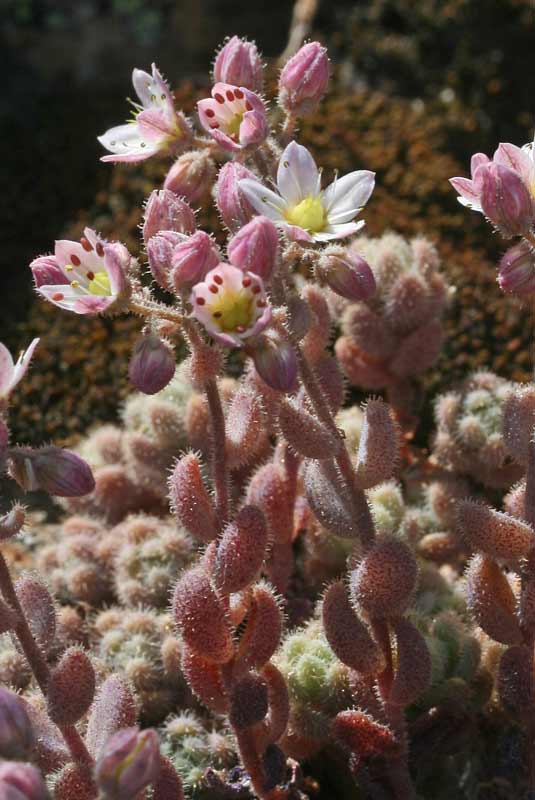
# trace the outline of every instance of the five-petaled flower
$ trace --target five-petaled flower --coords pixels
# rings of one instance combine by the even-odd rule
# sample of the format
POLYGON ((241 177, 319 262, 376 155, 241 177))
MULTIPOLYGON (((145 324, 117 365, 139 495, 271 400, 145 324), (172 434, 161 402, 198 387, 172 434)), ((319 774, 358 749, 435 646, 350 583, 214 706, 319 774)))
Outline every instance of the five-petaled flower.
POLYGON ((354 222, 355 218, 366 204, 374 188, 375 173, 365 170, 355 171, 333 181, 325 190, 321 190, 321 173, 309 151, 295 142, 291 142, 283 152, 278 166, 277 181, 278 195, 258 181, 246 178, 240 181, 240 188, 258 213, 268 217, 285 231, 288 238, 298 241, 321 242, 348 237, 355 233, 364 225, 364 221, 354 222))
POLYGON ((110 309, 128 296, 129 286, 127 271, 132 258, 124 246, 119 243, 108 243, 102 240, 94 230, 86 228, 80 242, 64 240, 56 241, 54 256, 47 256, 35 259, 30 266, 34 276, 37 291, 55 305, 78 314, 98 314, 110 309))
POLYGON ((39 338, 35 338, 28 347, 26 351, 21 352, 17 361, 14 361, 9 351, 4 344, 0 342, 0 401, 5 400, 11 392, 24 376, 28 368, 34 352, 39 342, 39 338))
POLYGON ((260 97, 245 87, 239 87, 223 83, 216 83, 211 92, 212 97, 199 101, 198 106, 199 118, 202 125, 222 147, 230 151, 238 151, 248 146, 258 144, 266 138, 268 131, 267 119, 264 104, 260 97))
POLYGON ((258 275, 244 271, 232 265, 221 263, 207 274, 204 281, 194 286, 190 298, 194 316, 198 319, 213 338, 228 347, 242 347, 245 340, 258 334, 270 323, 272 314, 262 279, 258 275))
POLYGON ((184 116, 176 111, 171 93, 167 84, 153 63, 152 68, 152 76, 142 70, 134 69, 132 76, 133 85, 141 103, 134 103, 134 119, 127 123, 111 128, 98 138, 102 145, 113 154, 101 157, 103 162, 136 162, 144 160, 161 151, 165 151, 176 145, 188 146, 192 137, 192 132, 184 116))

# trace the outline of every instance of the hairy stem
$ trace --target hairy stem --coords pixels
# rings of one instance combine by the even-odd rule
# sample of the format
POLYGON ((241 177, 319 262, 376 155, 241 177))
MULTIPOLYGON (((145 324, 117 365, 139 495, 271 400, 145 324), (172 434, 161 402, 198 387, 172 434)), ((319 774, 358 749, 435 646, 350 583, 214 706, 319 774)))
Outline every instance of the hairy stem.
POLYGON ((229 507, 229 498, 228 494, 225 422, 219 391, 216 380, 212 379, 204 386, 211 419, 212 435, 212 449, 211 460, 212 472, 215 490, 218 527, 222 528, 228 517, 229 507))
MULTIPOLYGON (((44 696, 46 697, 50 674, 48 665, 33 635, 17 596, 7 564, 2 553, 0 551, 0 590, 6 602, 15 612, 17 621, 14 627, 14 631, 36 680, 44 696)), ((74 725, 68 726, 58 726, 74 761, 80 764, 88 766, 92 764, 92 759, 80 735, 74 725)))

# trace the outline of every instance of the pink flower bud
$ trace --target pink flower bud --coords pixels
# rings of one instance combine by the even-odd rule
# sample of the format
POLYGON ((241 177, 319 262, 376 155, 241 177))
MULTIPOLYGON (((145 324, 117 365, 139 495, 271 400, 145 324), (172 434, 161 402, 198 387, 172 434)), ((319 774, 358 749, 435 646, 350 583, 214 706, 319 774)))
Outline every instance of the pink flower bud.
POLYGON ((282 70, 279 81, 279 103, 286 112, 302 116, 313 112, 321 100, 326 90, 329 78, 329 63, 326 49, 317 42, 310 42, 302 47, 287 63, 282 70))
POLYGON ((208 151, 189 151, 180 156, 170 169, 165 179, 163 188, 172 191, 177 195, 184 198, 191 204, 199 203, 208 193, 215 179, 215 164, 208 151))
POLYGON ((154 190, 147 201, 145 208, 143 231, 143 238, 146 245, 158 231, 175 231, 186 234, 194 233, 195 227, 195 214, 188 204, 169 189, 158 190, 154 190))
POLYGON ((279 245, 277 228, 269 219, 263 216, 256 216, 233 236, 228 245, 228 254, 230 262, 243 270, 252 272, 260 276, 265 282, 269 279, 277 260, 279 245))
POLYGON ((503 291, 521 296, 531 295, 535 293, 535 253, 527 243, 523 242, 510 248, 501 259, 497 281, 500 287, 503 291))
POLYGON ((220 170, 218 177, 216 189, 216 203, 224 223, 231 231, 236 231, 254 217, 256 212, 239 187, 239 182, 246 178, 255 180, 255 176, 251 171, 241 164, 236 162, 227 162, 220 170))
POLYGON ((156 731, 152 729, 140 731, 136 728, 129 728, 120 731, 111 737, 107 742, 102 755, 97 762, 95 769, 95 778, 99 789, 105 798, 112 800, 131 800, 154 781, 158 777, 160 765, 159 743, 156 731))
POLYGON ((17 761, 5 761, 0 764, 0 798, 7 800, 45 800, 49 797, 44 780, 40 772, 34 767, 29 764, 22 763, 17 761))
POLYGON ((489 163, 478 168, 476 172, 475 181, 481 192, 480 199, 483 212, 496 227, 506 236, 513 236, 521 234, 531 227, 535 218, 535 207, 529 192, 520 175, 508 167, 498 163, 489 163))
POLYGON ((264 382, 272 388, 284 392, 292 392, 297 386, 298 365, 296 353, 292 345, 275 334, 262 337, 255 345, 252 355, 256 370, 264 382))
POLYGON ((10 474, 25 491, 31 491, 42 490, 52 495, 67 497, 78 497, 91 493, 95 487, 95 482, 89 465, 81 458, 71 451, 52 446, 48 446, 35 450, 24 447, 13 448, 9 452, 10 474))
POLYGON ((219 254, 210 236, 203 231, 197 231, 196 233, 176 245, 173 250, 171 280, 177 292, 186 287, 190 287, 203 280, 206 275, 219 264, 220 260, 219 254))
POLYGON ((129 380, 139 391, 149 395, 155 394, 167 386, 175 374, 176 364, 171 347, 156 335, 151 333, 142 336, 135 345, 129 365, 129 380))
POLYGON ((55 256, 51 255, 47 256, 42 256, 35 259, 31 262, 30 267, 37 288, 43 285, 57 285, 65 283, 65 276, 59 265, 55 256))
POLYGON ((355 301, 367 300, 373 296, 376 290, 376 282, 372 270, 365 259, 356 254, 338 247, 326 249, 320 261, 319 268, 319 275, 335 293, 347 299, 355 301))
POLYGON ((169 277, 171 269, 171 263, 174 247, 182 242, 186 239, 186 235, 173 231, 167 231, 163 230, 151 238, 146 245, 148 259, 151 272, 154 278, 161 287, 170 291, 169 277))
POLYGON ((0 758, 7 759, 18 759, 22 760, 29 759, 36 744, 33 729, 23 701, 20 697, 4 688, 0 687, 0 758))
POLYGON ((234 35, 221 49, 217 54, 214 65, 214 83, 220 82, 245 87, 255 92, 261 92, 263 85, 263 66, 261 57, 255 44, 242 39, 234 35))

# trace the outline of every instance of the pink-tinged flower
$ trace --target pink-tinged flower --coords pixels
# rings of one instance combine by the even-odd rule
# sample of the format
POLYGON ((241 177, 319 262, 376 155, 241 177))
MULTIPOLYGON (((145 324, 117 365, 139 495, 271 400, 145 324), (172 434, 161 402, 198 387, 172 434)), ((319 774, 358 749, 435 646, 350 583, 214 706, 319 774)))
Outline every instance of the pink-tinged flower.
POLYGON ((224 83, 216 83, 211 92, 212 98, 198 101, 198 111, 201 124, 224 149, 235 152, 251 145, 257 145, 266 138, 268 131, 267 117, 264 104, 260 97, 246 88, 224 83))
POLYGON ((176 369, 176 362, 171 347, 157 335, 150 333, 141 337, 135 345, 129 365, 129 378, 132 384, 142 393, 152 395, 157 393, 167 386, 173 377, 176 369))
POLYGON ((120 731, 109 738, 95 767, 95 780, 102 796, 108 800, 132 800, 158 777, 160 770, 160 760, 158 736, 155 730, 151 729, 140 731, 136 728, 127 728, 120 731))
POLYGON ((35 338, 31 343, 27 350, 21 352, 15 363, 10 353, 4 344, 0 343, 0 401, 5 400, 11 392, 24 376, 28 368, 34 352, 39 342, 39 338, 35 338))
POLYGON ((376 282, 372 271, 366 260, 357 254, 336 246, 331 246, 325 250, 320 260, 318 271, 321 278, 336 294, 353 301, 367 300, 373 296, 376 290, 376 282))
POLYGON ((535 206, 533 198, 520 175, 512 169, 499 163, 494 162, 481 166, 477 171, 475 181, 480 188, 480 201, 482 210, 486 217, 506 236, 516 236, 524 233, 531 228, 535 220, 535 206))
POLYGON ((257 216, 238 231, 231 239, 228 245, 228 256, 231 263, 244 271, 252 272, 259 276, 265 281, 269 280, 277 261, 279 246, 279 235, 274 223, 264 216, 257 216))
POLYGON ((522 242, 519 244, 515 245, 509 249, 501 259, 497 281, 500 287, 504 292, 511 293, 521 297, 535 295, 535 253, 528 243, 522 242))
POLYGON ((256 180, 255 175, 243 165, 233 160, 223 165, 219 172, 216 188, 216 203, 224 223, 231 231, 235 231, 247 223, 255 214, 255 210, 246 198, 239 186, 239 182, 246 178, 256 180))
POLYGON ((64 497, 79 497, 90 493, 95 487, 95 483, 90 467, 81 457, 68 450, 52 446, 46 446, 39 449, 34 449, 27 447, 16 447, 9 450, 8 457, 10 474, 25 491, 33 491, 42 490, 52 495, 64 497))
POLYGON ((134 119, 126 124, 111 128, 98 138, 102 145, 113 154, 101 157, 103 162, 138 162, 146 159, 157 153, 175 147, 186 147, 192 141, 192 130, 183 115, 175 110, 173 99, 168 86, 153 63, 151 75, 139 69, 133 69, 132 82, 141 103, 134 103, 134 119))
POLYGON ((190 203, 195 204, 200 202, 209 192, 214 182, 216 172, 214 160, 209 156, 209 150, 193 151, 182 154, 172 166, 165 179, 163 188, 171 191, 180 197, 184 197, 190 203))
POLYGON ((289 113, 301 116, 308 114, 316 109, 326 90, 329 78, 329 63, 326 49, 317 42, 311 42, 306 44, 287 62, 282 71, 279 80, 279 102, 282 108, 289 113))
POLYGON ((262 59, 255 44, 237 36, 233 36, 221 49, 216 56, 213 75, 215 83, 222 83, 245 87, 254 92, 262 91, 264 76, 262 59))
POLYGON ((38 293, 57 306, 81 315, 102 313, 114 306, 116 311, 120 303, 128 297, 130 287, 126 273, 133 259, 121 243, 107 243, 92 229, 86 228, 80 242, 61 240, 55 242, 55 253, 50 262, 55 271, 42 269, 42 257, 30 264, 38 293), (53 283, 41 283, 52 279, 53 283))
POLYGON ((281 227, 289 238, 296 241, 323 242, 347 237, 355 233, 364 225, 363 221, 353 222, 365 205, 374 189, 375 173, 365 170, 354 171, 341 178, 336 178, 325 190, 321 190, 321 173, 308 149, 292 141, 284 151, 279 162, 277 177, 278 194, 267 188, 257 180, 243 179, 239 185, 246 197, 259 214, 267 216, 277 225, 281 227))
POLYGON ((484 153, 477 153, 472 156, 471 161, 471 180, 463 177, 455 177, 450 179, 450 183, 459 192, 458 200, 461 204, 473 210, 482 212, 480 201, 480 195, 481 185, 475 181, 477 171, 481 166, 490 163, 490 159, 484 153))
POLYGON ((196 227, 195 214, 187 202, 177 196, 174 192, 167 189, 153 190, 146 203, 144 215, 143 238, 146 245, 152 237, 161 231, 174 231, 186 234, 194 233, 196 227))
POLYGON ((241 347, 246 340, 258 334, 265 329, 271 320, 271 308, 268 302, 262 279, 256 275, 227 264, 222 263, 207 274, 204 281, 193 287, 190 299, 194 315, 203 325, 213 338, 228 347, 241 347))
POLYGON ((7 800, 47 800, 49 796, 44 780, 41 774, 34 766, 18 761, 3 761, 0 765, 0 798, 7 800))

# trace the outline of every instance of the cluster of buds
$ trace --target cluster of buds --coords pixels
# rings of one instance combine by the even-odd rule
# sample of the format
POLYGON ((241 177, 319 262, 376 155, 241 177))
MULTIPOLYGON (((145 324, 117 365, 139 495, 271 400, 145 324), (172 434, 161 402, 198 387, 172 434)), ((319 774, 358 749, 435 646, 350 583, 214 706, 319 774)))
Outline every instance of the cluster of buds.
POLYGON ((500 262, 497 280, 502 290, 522 298, 534 297, 535 293, 535 150, 533 142, 521 147, 508 143, 501 143, 495 152, 492 160, 482 153, 474 154, 471 161, 471 179, 456 177, 450 181, 459 194, 458 200, 463 205, 484 215, 504 238, 519 238, 519 242, 508 249, 500 262))

